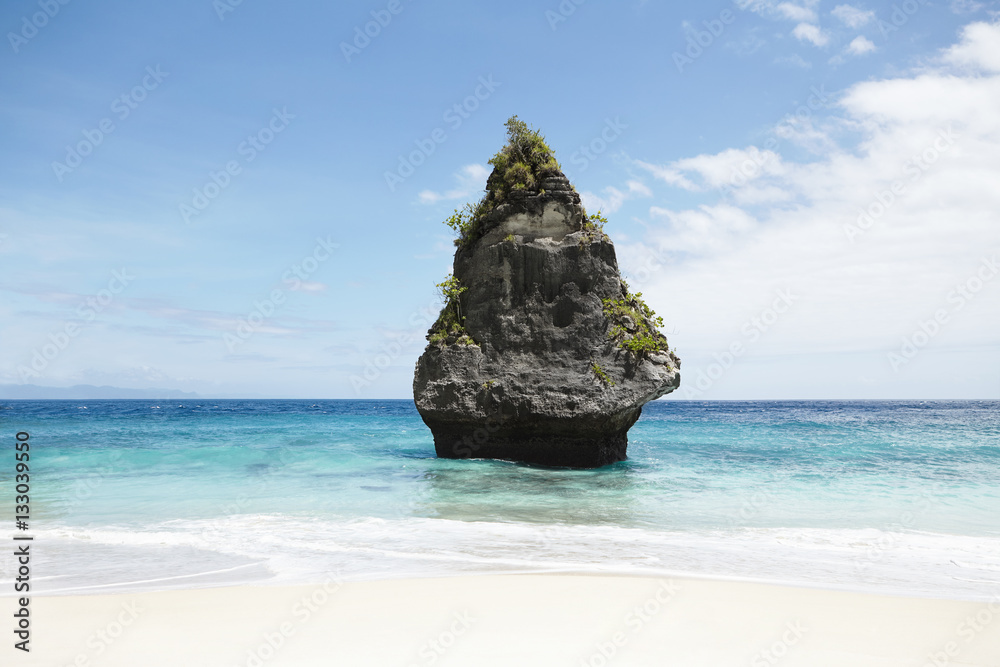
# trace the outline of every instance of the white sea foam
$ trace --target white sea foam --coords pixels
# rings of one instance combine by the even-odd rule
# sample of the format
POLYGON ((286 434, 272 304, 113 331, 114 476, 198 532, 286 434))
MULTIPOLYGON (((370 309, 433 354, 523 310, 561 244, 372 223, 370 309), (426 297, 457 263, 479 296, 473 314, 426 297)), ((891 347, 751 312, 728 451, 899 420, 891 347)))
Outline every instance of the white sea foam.
MULTIPOLYGON (((913 531, 766 528, 725 531, 660 531, 626 527, 459 521, 439 518, 349 519, 274 515, 242 515, 211 521, 167 521, 138 530, 124 526, 51 528, 36 533, 36 544, 47 545, 43 552, 62 576, 57 580, 36 580, 38 593, 72 593, 209 586, 242 583, 286 584, 316 581, 334 573, 349 580, 502 572, 576 572, 719 577, 900 594, 985 600, 1000 593, 1000 538, 962 536, 913 531)), ((5 590, 11 573, 0 572, 5 590)))

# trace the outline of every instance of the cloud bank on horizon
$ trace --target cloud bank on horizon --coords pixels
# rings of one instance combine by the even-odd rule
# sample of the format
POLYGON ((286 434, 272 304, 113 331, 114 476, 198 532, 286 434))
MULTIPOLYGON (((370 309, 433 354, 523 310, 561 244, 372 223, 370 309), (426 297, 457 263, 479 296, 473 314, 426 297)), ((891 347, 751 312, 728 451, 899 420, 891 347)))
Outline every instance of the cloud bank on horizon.
POLYGON ((919 384, 946 384, 955 396, 970 376, 945 378, 960 367, 972 376, 980 366, 984 396, 1000 382, 996 330, 1000 321, 998 267, 1000 244, 1000 114, 991 111, 1000 107, 1000 26, 979 22, 964 27, 959 41, 905 75, 856 83, 829 101, 833 113, 820 116, 806 109, 778 123, 762 146, 752 145, 655 165, 636 160, 636 165, 667 186, 716 196, 715 200, 690 208, 650 207, 645 239, 620 249, 639 276, 649 276, 646 288, 686 341, 685 323, 705 353, 682 393, 694 398, 706 395, 732 364, 732 373, 759 374, 753 382, 767 387, 775 365, 793 365, 821 376, 847 396, 853 382, 877 384, 886 377, 919 384), (771 300, 767 287, 792 292, 795 301, 771 323, 760 321, 771 300), (733 344, 760 358, 758 363, 731 364, 733 344), (781 155, 783 147, 802 149, 807 159, 789 160, 781 155), (663 268, 649 271, 650 260, 663 268))
POLYGON ((89 41, 108 36, 110 5, 82 11, 68 5, 28 39, 21 34, 32 7, 6 8, 0 17, 15 36, 6 57, 5 186, 0 188, 1 383, 162 387, 213 395, 367 398, 408 397, 413 364, 438 306, 433 287, 449 269, 453 247, 440 219, 480 195, 507 116, 514 113, 542 128, 590 211, 604 211, 627 279, 666 320, 668 338, 683 360, 681 398, 1000 398, 1000 29, 995 2, 909 0, 884 10, 861 3, 738 1, 685 10, 650 2, 626 9, 582 5, 569 12, 517 2, 503 9, 404 6, 387 21, 377 7, 318 10, 310 24, 277 21, 273 10, 241 6, 221 16, 188 2, 155 17, 119 6, 118 20, 138 35, 160 24, 163 40, 122 40, 117 51, 73 58, 89 41), (571 54, 562 82, 535 74, 538 54, 512 54, 487 26, 518 28, 550 59, 571 54), (282 55, 261 53, 262 35, 285 41, 282 55), (188 53, 177 53, 178 35, 192 41, 188 53))

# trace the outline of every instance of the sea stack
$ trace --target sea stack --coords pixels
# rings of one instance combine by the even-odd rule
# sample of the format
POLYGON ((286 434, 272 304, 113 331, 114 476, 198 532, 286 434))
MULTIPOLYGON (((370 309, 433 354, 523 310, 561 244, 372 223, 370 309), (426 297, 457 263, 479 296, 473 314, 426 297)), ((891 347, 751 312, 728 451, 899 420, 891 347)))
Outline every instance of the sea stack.
POLYGON ((437 456, 448 458, 491 458, 545 465, 592 468, 626 459, 627 432, 639 417, 644 404, 678 388, 680 362, 657 327, 663 323, 621 279, 612 242, 602 229, 606 221, 599 213, 589 216, 542 136, 514 116, 507 122, 508 142, 489 162, 493 167, 483 199, 458 211, 446 223, 458 232, 452 275, 439 285, 446 302, 428 337, 428 346, 415 365, 414 394, 417 409, 433 435, 437 456))

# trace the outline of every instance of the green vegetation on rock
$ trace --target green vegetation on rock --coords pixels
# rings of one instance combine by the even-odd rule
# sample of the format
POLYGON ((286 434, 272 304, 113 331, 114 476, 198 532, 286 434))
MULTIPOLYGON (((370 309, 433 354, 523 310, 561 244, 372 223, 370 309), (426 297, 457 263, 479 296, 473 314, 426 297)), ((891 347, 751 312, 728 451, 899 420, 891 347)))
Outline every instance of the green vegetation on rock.
POLYGON ((488 187, 485 199, 492 205, 500 204, 511 192, 518 190, 536 190, 545 172, 554 172, 560 169, 553 152, 539 131, 530 127, 514 115, 506 123, 508 141, 506 145, 488 161, 495 169, 494 177, 488 187))
POLYGON ((584 223, 584 230, 594 230, 603 232, 604 225, 608 223, 608 219, 602 215, 600 210, 594 214, 587 214, 584 223))
POLYGON ((507 129, 507 143, 488 162, 495 168, 486 186, 486 193, 476 204, 466 204, 462 209, 458 209, 444 222, 458 234, 454 245, 464 246, 477 240, 481 234, 480 223, 483 217, 504 201, 515 191, 536 191, 546 172, 557 172, 560 168, 553 152, 539 132, 529 126, 515 115, 508 119, 505 125, 507 129))
POLYGON ((601 380, 605 385, 610 386, 614 386, 615 382, 611 379, 600 365, 595 362, 592 362, 591 367, 592 370, 599 380, 601 380))
POLYGON ((648 353, 669 350, 666 338, 658 329, 663 326, 663 321, 642 299, 642 293, 630 294, 627 283, 621 281, 625 298, 615 299, 603 299, 603 312, 611 324, 607 335, 620 347, 640 357, 648 353))
POLYGON ((608 220, 599 211, 594 214, 585 214, 583 225, 583 234, 580 241, 580 246, 583 247, 596 241, 608 240, 607 236, 604 232, 604 227, 608 220))
POLYGON ((460 285, 460 281, 452 274, 442 282, 436 285, 446 302, 437 320, 431 328, 427 338, 431 344, 439 343, 444 344, 454 343, 470 345, 476 344, 464 327, 465 318, 462 314, 461 307, 460 295, 469 288, 460 285))

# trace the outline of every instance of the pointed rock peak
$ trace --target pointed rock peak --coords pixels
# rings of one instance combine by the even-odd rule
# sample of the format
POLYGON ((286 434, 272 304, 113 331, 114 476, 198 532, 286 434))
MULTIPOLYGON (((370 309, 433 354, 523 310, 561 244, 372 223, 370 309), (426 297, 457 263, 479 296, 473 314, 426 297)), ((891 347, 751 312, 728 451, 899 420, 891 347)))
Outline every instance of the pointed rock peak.
POLYGON ((506 121, 507 135, 507 144, 488 161, 494 168, 487 182, 486 202, 493 207, 500 205, 513 195, 538 194, 544 187, 546 181, 570 189, 569 182, 562 173, 553 151, 538 130, 530 127, 515 115, 506 121))
POLYGON ((488 162, 494 167, 487 180, 484 197, 474 204, 468 204, 445 222, 459 234, 454 243, 460 247, 469 247, 491 230, 499 226, 503 221, 519 214, 541 214, 545 208, 558 208, 566 227, 564 233, 582 230, 587 218, 581 203, 580 197, 562 171, 553 151, 539 132, 514 115, 506 122, 507 142, 488 162))

